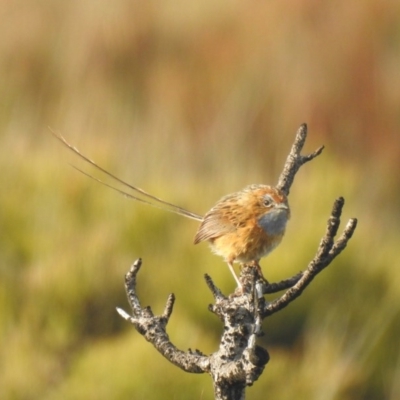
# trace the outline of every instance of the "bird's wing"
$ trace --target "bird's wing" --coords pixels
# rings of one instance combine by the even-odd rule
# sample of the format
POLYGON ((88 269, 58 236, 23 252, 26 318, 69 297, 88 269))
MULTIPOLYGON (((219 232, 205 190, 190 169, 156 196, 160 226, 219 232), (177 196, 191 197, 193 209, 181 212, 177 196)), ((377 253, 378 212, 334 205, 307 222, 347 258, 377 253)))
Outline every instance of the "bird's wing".
POLYGON ((237 226, 236 219, 231 211, 232 200, 234 203, 234 198, 235 194, 229 195, 219 201, 205 216, 197 232, 194 240, 194 244, 207 240, 219 237, 236 230, 237 226))

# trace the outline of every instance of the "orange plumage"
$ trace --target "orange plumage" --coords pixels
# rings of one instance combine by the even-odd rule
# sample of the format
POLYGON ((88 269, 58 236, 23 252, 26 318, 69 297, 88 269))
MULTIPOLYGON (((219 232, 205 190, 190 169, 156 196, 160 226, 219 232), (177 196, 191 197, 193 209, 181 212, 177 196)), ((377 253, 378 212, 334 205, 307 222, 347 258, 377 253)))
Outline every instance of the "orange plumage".
POLYGON ((259 260, 273 250, 281 241, 285 231, 287 221, 290 217, 290 211, 287 198, 279 189, 265 185, 251 185, 240 191, 223 197, 205 216, 195 236, 194 243, 196 244, 202 241, 208 241, 214 253, 223 257, 227 263, 235 277, 232 264, 236 262, 258 266, 259 260))

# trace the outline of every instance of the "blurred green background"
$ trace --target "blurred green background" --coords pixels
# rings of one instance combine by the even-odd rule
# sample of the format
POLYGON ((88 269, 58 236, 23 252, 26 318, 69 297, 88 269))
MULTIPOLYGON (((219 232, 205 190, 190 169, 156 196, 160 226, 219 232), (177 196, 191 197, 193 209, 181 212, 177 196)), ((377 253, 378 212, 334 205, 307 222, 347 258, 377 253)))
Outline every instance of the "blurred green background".
POLYGON ((115 313, 116 305, 128 310, 123 283, 125 272, 139 255, 145 261, 139 276, 139 293, 143 302, 159 314, 170 291, 178 297, 168 331, 174 343, 182 349, 198 348, 207 353, 216 351, 222 324, 206 309, 212 299, 202 277, 207 271, 227 294, 236 286, 223 260, 211 254, 206 245, 192 246, 196 222, 134 203, 74 171, 68 162, 93 173, 49 134, 48 126, 60 132, 84 153, 123 179, 202 215, 223 195, 253 183, 276 183, 298 126, 307 121, 310 134, 304 151, 309 153, 324 143, 324 154, 300 170, 290 195, 292 218, 281 246, 262 263, 265 275, 274 282, 303 270, 316 251, 335 197, 346 197, 342 229, 349 217, 359 217, 359 225, 349 246, 294 304, 266 321, 263 342, 272 357, 263 375, 248 392, 248 398, 345 400, 349 399, 400 399, 400 270, 399 266, 400 124, 400 4, 397 0, 333 1, 179 1, 87 0, 81 1, 15 0, 0 2, 0 183, 0 398, 9 399, 212 399, 212 386, 209 376, 186 374, 164 360, 135 330, 115 313))

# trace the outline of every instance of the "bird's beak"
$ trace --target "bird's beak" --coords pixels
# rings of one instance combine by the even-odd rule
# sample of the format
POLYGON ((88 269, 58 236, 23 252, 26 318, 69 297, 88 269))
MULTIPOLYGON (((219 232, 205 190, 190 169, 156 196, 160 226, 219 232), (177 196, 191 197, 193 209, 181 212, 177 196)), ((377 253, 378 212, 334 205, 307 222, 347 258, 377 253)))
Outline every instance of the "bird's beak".
POLYGON ((281 204, 276 204, 275 207, 277 209, 282 209, 287 210, 289 209, 288 205, 284 203, 279 203, 281 204))

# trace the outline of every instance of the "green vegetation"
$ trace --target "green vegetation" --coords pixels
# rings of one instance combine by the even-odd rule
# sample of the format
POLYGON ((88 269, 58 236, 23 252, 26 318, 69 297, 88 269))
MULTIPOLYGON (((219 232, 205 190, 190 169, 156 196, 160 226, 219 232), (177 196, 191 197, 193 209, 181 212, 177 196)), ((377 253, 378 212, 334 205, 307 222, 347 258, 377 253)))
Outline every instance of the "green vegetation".
POLYGON ((299 399, 350 400, 400 399, 400 324, 399 211, 400 177, 398 173, 399 135, 399 73, 400 15, 396 1, 335 2, 336 6, 308 1, 289 4, 278 1, 247 5, 225 1, 166 3, 92 0, 61 2, 23 0, 5 3, 0 18, 0 168, 0 395, 1 399, 212 399, 211 380, 206 376, 188 375, 169 364, 116 313, 115 306, 128 309, 123 284, 124 274, 138 256, 145 260, 138 281, 142 303, 161 313, 168 294, 174 292, 178 300, 168 329, 173 342, 182 349, 197 348, 210 353, 217 347, 221 324, 206 308, 212 300, 202 277, 206 271, 227 294, 236 285, 222 259, 211 254, 206 245, 192 246, 196 222, 135 203, 90 180, 69 167, 68 162, 94 174, 50 136, 47 125, 60 132, 83 152, 122 178, 158 196, 202 214, 220 197, 251 183, 275 183, 299 124, 309 123, 308 152, 323 143, 327 146, 322 156, 302 168, 289 196, 293 216, 281 246, 262 263, 264 273, 273 282, 293 275, 306 266, 316 250, 335 197, 345 196, 343 223, 352 216, 360 221, 349 247, 292 306, 266 321, 264 343, 272 357, 262 377, 249 391, 248 398, 299 399))

